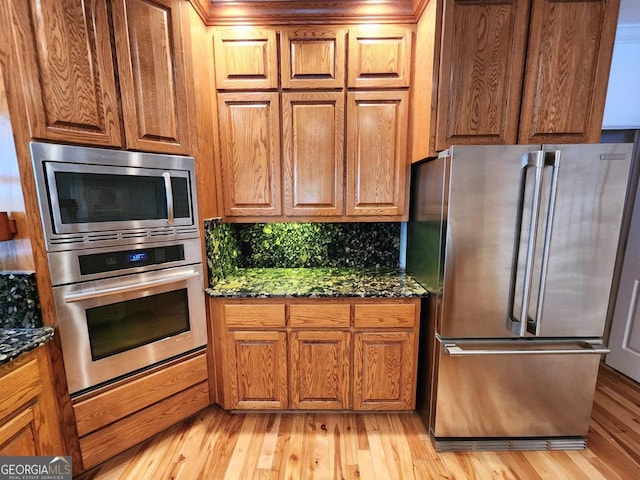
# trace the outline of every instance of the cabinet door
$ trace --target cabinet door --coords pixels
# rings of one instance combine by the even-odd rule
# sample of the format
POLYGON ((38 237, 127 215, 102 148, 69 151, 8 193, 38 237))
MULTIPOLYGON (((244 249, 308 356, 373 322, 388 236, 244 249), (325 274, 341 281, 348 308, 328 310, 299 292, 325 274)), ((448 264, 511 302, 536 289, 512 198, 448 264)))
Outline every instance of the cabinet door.
POLYGON ((347 112, 347 215, 398 216, 405 214, 406 180, 409 173, 406 151, 408 127, 408 91, 383 91, 379 92, 349 92, 347 112))
POLYGON ((213 34, 215 65, 216 88, 221 89, 274 89, 278 87, 277 51, 275 30, 255 28, 220 27, 215 29, 213 34))
POLYGON ((113 146, 122 146, 122 141, 107 12, 106 0, 7 0, 1 8, 13 26, 13 47, 18 58, 17 67, 24 82, 25 100, 31 136, 36 139, 113 146))
POLYGON ((410 76, 412 33, 411 28, 399 26, 380 26, 376 28, 354 28, 349 30, 348 86, 354 88, 406 87, 410 86, 410 76))
POLYGON ((218 93, 219 124, 222 167, 222 179, 225 214, 231 216, 272 216, 281 214, 280 161, 279 98, 276 92, 253 92, 249 93, 218 93))
POLYGON ((599 141, 619 4, 619 0, 581 0, 577 1, 533 0, 519 135, 519 143, 549 143, 594 142, 599 141))
POLYGON ((414 334, 409 332, 383 332, 379 333, 356 333, 354 344, 354 410, 412 410, 415 406, 415 341, 414 334))
POLYGON ((285 215, 340 215, 344 214, 343 203, 344 152, 344 93, 310 93, 283 93, 283 139, 285 210, 285 215))
POLYGON ((349 360, 350 348, 350 333, 338 331, 295 331, 290 333, 290 376, 291 408, 298 409, 349 409, 350 364, 349 360))
POLYGON ((127 148, 178 154, 189 154, 189 126, 188 121, 185 64, 181 28, 180 6, 177 0, 115 0, 113 11, 113 22, 117 53, 127 148))
POLYGON ((230 383, 228 387, 231 396, 229 409, 283 409, 288 407, 287 396, 288 389, 287 375, 286 333, 275 331, 232 331, 227 334, 227 360, 228 372, 223 373, 230 383))
POLYGON ((436 142, 436 150, 443 150, 454 144, 495 144, 516 143, 525 55, 529 6, 528 2, 519 0, 496 1, 492 0, 471 1, 465 0, 446 0, 441 47, 441 67, 438 85, 436 142))
POLYGON ((19 412, 14 412, 11 419, 0 426, 0 456, 34 456, 40 453, 38 445, 34 411, 33 407, 30 406, 19 412))
POLYGON ((299 27, 283 30, 280 35, 281 41, 281 80, 283 88, 342 88, 345 83, 345 30, 319 27, 299 27))

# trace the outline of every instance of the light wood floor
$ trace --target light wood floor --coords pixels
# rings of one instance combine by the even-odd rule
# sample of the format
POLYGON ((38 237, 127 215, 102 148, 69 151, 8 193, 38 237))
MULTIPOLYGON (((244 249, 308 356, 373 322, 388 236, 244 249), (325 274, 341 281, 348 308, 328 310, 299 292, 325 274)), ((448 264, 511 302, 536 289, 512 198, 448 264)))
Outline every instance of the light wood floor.
POLYGON ((640 385, 605 366, 601 366, 587 447, 585 451, 551 452, 524 452, 436 453, 417 414, 402 414, 230 414, 217 407, 210 407, 194 417, 131 449, 81 476, 81 480, 158 480, 229 479, 233 480, 260 479, 357 479, 370 480, 393 479, 501 479, 549 479, 628 480, 640 478, 640 385))

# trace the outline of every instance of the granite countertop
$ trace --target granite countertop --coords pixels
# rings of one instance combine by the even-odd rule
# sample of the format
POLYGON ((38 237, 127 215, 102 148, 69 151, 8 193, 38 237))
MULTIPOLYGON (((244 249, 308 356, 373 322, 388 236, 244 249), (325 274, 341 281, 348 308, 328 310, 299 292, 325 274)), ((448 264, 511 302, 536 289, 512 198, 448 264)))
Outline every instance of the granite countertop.
POLYGON ((428 291, 419 284, 413 277, 397 270, 338 268, 240 268, 205 291, 211 297, 234 298, 299 297, 307 297, 311 298, 324 297, 420 297, 428 296, 428 291))
POLYGON ((0 328, 0 365, 6 364, 15 359, 20 355, 36 348, 48 342, 54 336, 54 329, 51 327, 41 327, 37 328, 0 328))

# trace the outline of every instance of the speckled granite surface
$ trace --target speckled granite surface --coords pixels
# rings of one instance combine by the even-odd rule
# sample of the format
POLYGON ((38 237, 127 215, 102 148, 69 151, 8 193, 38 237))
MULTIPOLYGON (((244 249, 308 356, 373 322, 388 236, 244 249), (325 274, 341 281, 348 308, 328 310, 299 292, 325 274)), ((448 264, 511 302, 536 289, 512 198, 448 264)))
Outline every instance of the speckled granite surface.
POLYGON ((4 272, 0 274, 0 328, 37 328, 42 326, 42 321, 36 286, 35 277, 35 273, 18 273, 4 272))
POLYGON ((395 270, 338 268, 250 268, 240 269, 206 290, 207 294, 214 297, 249 298, 282 297, 420 297, 428 295, 427 291, 410 276, 395 270))
POLYGON ((48 342, 54 336, 54 329, 51 327, 42 327, 38 328, 28 328, 0 329, 0 365, 8 363, 16 358, 20 355, 36 348, 48 342))

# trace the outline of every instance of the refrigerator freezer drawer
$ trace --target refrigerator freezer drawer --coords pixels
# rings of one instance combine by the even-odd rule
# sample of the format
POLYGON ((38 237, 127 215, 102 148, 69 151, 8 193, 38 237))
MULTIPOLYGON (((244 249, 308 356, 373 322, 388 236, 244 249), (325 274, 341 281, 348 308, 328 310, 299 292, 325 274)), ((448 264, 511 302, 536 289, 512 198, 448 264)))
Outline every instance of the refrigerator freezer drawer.
POLYGON ((521 342, 446 342, 436 340, 436 385, 434 403, 435 415, 431 415, 431 432, 434 437, 476 438, 585 436, 588 430, 600 357, 605 347, 588 346, 584 343, 530 343, 524 349, 521 342))

